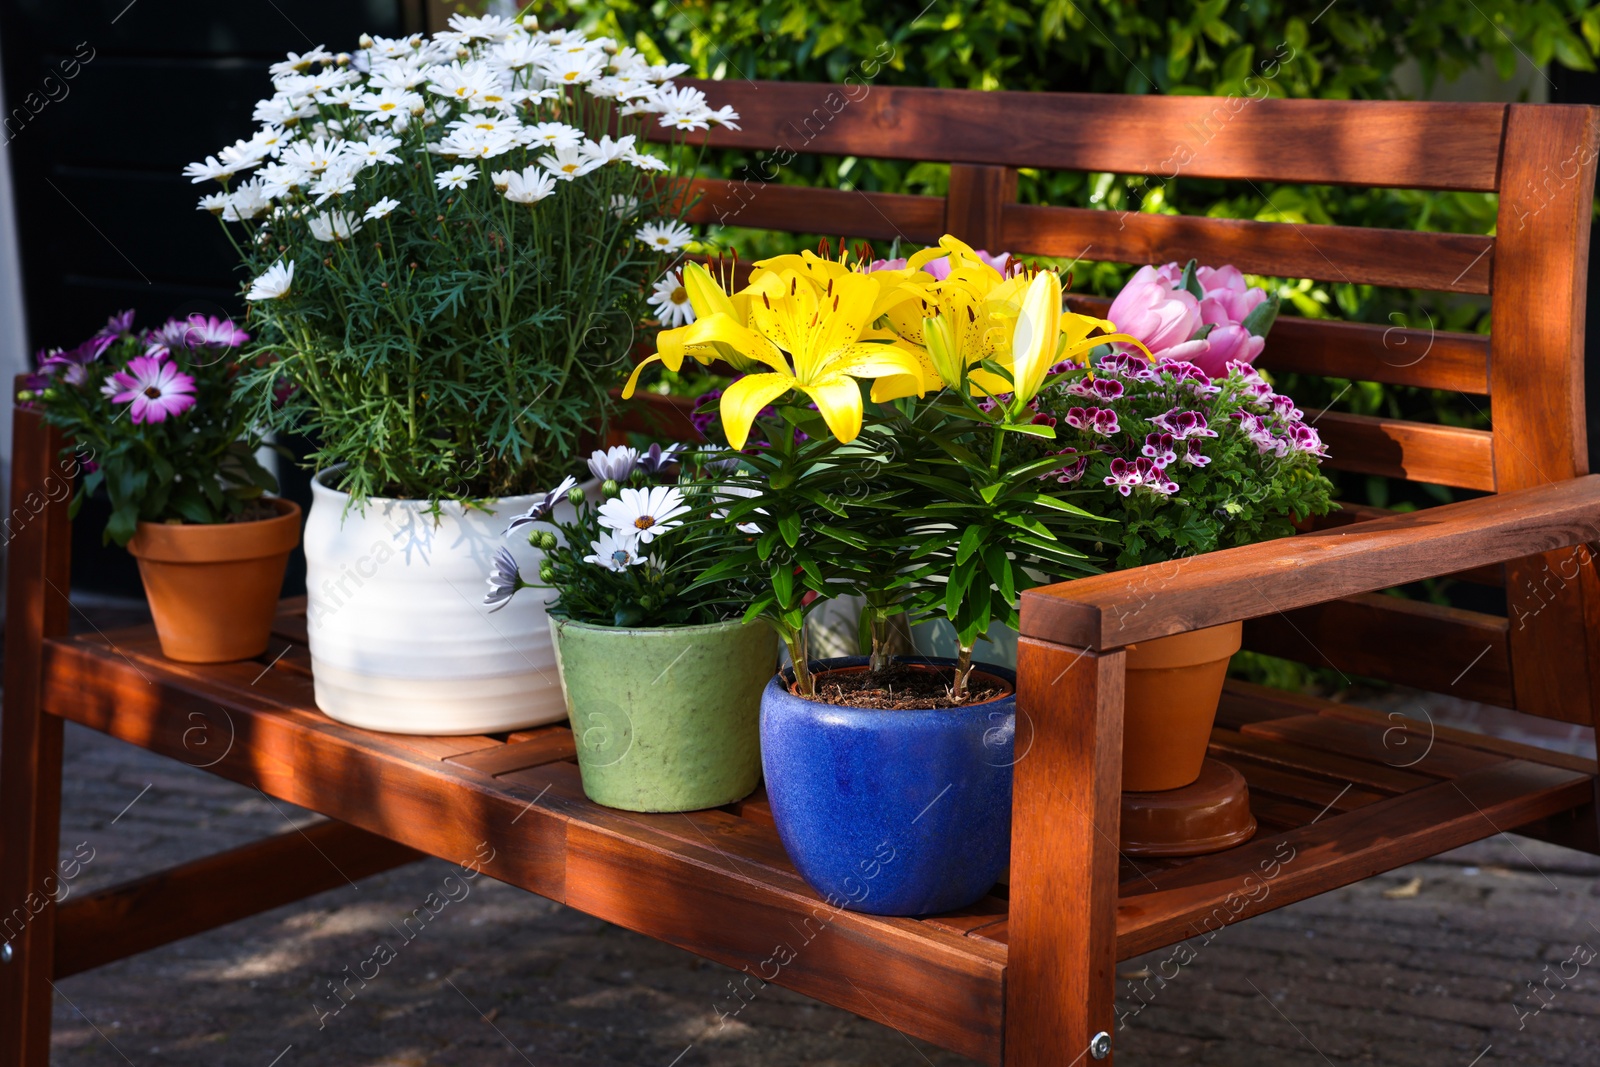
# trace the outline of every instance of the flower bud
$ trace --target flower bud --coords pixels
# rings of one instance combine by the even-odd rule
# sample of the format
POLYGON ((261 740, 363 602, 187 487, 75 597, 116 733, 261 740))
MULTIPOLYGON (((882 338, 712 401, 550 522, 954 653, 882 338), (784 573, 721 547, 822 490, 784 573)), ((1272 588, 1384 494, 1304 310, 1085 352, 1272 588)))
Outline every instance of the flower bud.
POLYGON ((523 17, 522 22, 523 28, 530 32, 536 32, 540 26, 536 15, 529 14, 523 17))
POLYGON ((558 539, 555 534, 549 531, 543 531, 541 534, 541 541, 539 546, 542 550, 547 551, 554 550, 558 545, 558 539))
POLYGON ((617 482, 612 479, 606 479, 603 483, 601 489, 604 496, 609 499, 619 496, 620 492, 620 488, 617 482))
POLYGON ((361 48, 366 49, 372 48, 375 42, 369 34, 363 33, 358 39, 358 43, 361 48))
POLYGON ((628 478, 635 487, 642 486, 648 482, 648 476, 642 467, 635 467, 628 478))
POLYGON ((568 501, 575 507, 583 504, 585 500, 584 490, 580 487, 575 487, 567 493, 568 501))
POLYGON ((349 65, 352 58, 349 52, 341 52, 336 55, 334 61, 336 65, 341 67, 349 65))
POLYGON ((553 567, 547 563, 541 566, 539 574, 542 583, 549 584, 553 582, 555 577, 555 571, 553 567))

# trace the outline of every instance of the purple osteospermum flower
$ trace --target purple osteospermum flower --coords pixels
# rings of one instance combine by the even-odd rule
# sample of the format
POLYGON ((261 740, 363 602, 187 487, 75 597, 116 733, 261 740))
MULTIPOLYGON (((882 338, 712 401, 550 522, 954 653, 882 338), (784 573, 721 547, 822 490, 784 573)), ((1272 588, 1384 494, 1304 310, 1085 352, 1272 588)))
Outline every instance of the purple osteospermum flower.
POLYGON ((505 606, 516 592, 527 584, 521 578, 519 567, 508 549, 502 546, 495 556, 494 569, 487 579, 488 591, 482 603, 490 606, 490 612, 496 611, 505 606))
POLYGON ((568 476, 556 487, 546 493, 530 507, 528 511, 514 518, 503 532, 505 536, 526 525, 547 520, 558 502, 566 498, 569 491, 576 486, 576 478, 568 476))
POLYGON ((664 450, 658 443, 653 443, 646 454, 639 457, 638 462, 639 467, 652 477, 659 474, 667 467, 678 462, 677 453, 686 447, 679 443, 674 443, 664 450))
POLYGON ((149 337, 147 355, 156 355, 157 347, 169 353, 172 349, 220 348, 232 348, 240 346, 249 340, 249 335, 237 327, 229 319, 210 317, 195 312, 183 320, 171 319, 149 337))
POLYGON ((178 370, 175 365, 163 362, 157 357, 144 356, 132 359, 125 370, 113 375, 113 380, 123 389, 110 398, 116 403, 132 402, 131 417, 134 423, 160 423, 170 416, 180 415, 194 405, 194 378, 178 370))
POLYGON ((110 316, 97 335, 114 339, 130 331, 135 314, 134 309, 129 309, 110 316))
POLYGON ((593 476, 602 481, 613 481, 619 483, 625 482, 639 463, 639 453, 631 447, 616 445, 605 451, 595 450, 588 461, 588 467, 593 476))

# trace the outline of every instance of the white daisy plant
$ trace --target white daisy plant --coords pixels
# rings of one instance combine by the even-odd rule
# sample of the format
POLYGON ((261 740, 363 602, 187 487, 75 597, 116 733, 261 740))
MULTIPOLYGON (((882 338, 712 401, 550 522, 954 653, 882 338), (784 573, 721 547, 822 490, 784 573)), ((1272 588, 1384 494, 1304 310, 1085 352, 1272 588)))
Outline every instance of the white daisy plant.
POLYGON ((321 45, 287 56, 264 72, 267 92, 228 144, 183 170, 195 184, 216 183, 196 205, 223 223, 248 273, 245 288, 260 356, 241 382, 263 424, 310 431, 324 443, 312 461, 346 471, 338 485, 360 501, 375 494, 468 501, 518 493, 571 460, 577 441, 605 418, 636 327, 646 318, 670 319, 650 288, 661 276, 661 253, 676 253, 691 239, 672 177, 686 172, 694 155, 683 133, 737 122, 737 113, 714 111, 703 90, 673 84, 686 68, 650 63, 632 48, 570 30, 541 31, 536 19, 455 15, 439 34, 391 38, 364 34, 347 54, 321 45))

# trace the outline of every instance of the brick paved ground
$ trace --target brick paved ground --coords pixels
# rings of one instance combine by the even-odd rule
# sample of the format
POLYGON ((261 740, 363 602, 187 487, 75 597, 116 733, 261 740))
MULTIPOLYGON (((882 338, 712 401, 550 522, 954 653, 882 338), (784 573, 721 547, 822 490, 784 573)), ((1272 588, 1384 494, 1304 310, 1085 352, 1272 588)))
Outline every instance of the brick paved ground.
MULTIPOLYGON (((718 1029, 713 1004, 734 972, 483 878, 407 944, 393 928, 451 875, 450 865, 430 860, 59 983, 53 1064, 383 1067, 430 1064, 470 1067, 648 1065, 954 1065, 968 1061, 910 1041, 894 1031, 769 986, 739 1017, 718 1029), (399 946, 394 958, 338 1012, 326 984, 356 970, 381 940, 399 946)), ((1122 965, 1118 1062, 1126 1067, 1166 1064, 1290 1067, 1359 1063, 1437 1067, 1600 1063, 1600 955, 1581 967, 1589 945, 1600 951, 1600 859, 1513 837, 1503 837, 1225 929, 1181 968, 1168 949, 1122 965), (1420 891, 1400 900, 1382 893, 1420 876, 1420 891), (1526 983, 1550 980, 1537 1000, 1526 983)), ((195 770, 69 725, 62 853, 95 851, 73 886, 82 891, 280 830, 310 816, 195 770)))

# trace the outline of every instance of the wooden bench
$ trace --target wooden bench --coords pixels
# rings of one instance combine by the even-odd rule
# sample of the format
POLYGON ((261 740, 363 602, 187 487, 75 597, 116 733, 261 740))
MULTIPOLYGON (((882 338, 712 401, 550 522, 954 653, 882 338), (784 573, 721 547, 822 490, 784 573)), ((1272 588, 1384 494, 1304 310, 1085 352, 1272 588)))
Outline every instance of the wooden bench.
POLYGON ((1247 776, 1261 832, 1253 842, 1209 857, 1132 863, 1117 853, 1124 645, 1241 618, 1251 647, 1573 723, 1594 723, 1600 703, 1600 597, 1589 547, 1600 534, 1600 479, 1586 477, 1582 360, 1585 276, 1597 137, 1595 109, 1553 106, 1255 101, 1035 94, 706 82, 712 105, 735 104, 744 129, 711 134, 716 146, 952 162, 946 198, 704 181, 696 221, 924 244, 947 231, 991 251, 1140 263, 1193 257, 1267 274, 1490 295, 1494 328, 1489 337, 1283 319, 1260 362, 1268 368, 1458 391, 1494 414, 1489 431, 1327 413, 1317 422, 1338 468, 1494 494, 1407 515, 1353 507, 1305 536, 1032 591, 1023 598, 1012 880, 965 912, 913 921, 832 911, 798 878, 779 844, 760 794, 722 810, 657 817, 598 808, 581 794, 570 731, 559 725, 501 737, 419 738, 372 734, 335 724, 314 710, 302 604, 284 603, 274 647, 258 662, 196 668, 163 660, 148 628, 68 638, 68 553, 54 436, 25 410, 16 414, 0 809, 0 915, 10 953, 0 968, 0 1067, 46 1063, 52 981, 424 855, 482 863, 484 873, 994 1065, 1049 1067, 1112 1058, 1115 962, 1509 829, 1598 852, 1594 762, 1251 685, 1229 685, 1212 749, 1247 776), (62 724, 69 719, 330 816, 331 821, 55 906, 48 896, 58 857, 62 724), (1497 238, 1304 226, 1018 205, 1016 167, 1154 173, 1188 143, 1182 176, 1500 192, 1497 238), (1509 612, 1498 617, 1372 594, 1445 573, 1504 589, 1509 612), (774 976, 762 967, 780 943, 794 950, 774 976))

